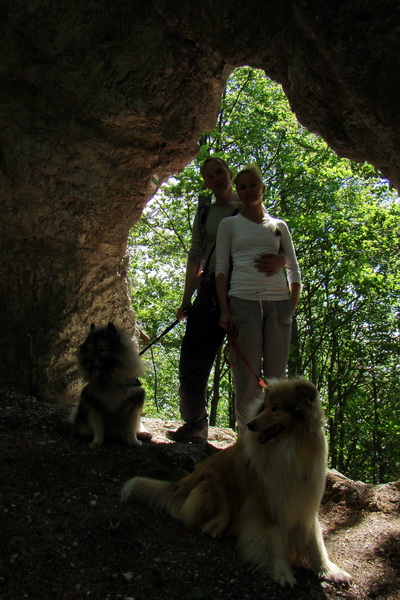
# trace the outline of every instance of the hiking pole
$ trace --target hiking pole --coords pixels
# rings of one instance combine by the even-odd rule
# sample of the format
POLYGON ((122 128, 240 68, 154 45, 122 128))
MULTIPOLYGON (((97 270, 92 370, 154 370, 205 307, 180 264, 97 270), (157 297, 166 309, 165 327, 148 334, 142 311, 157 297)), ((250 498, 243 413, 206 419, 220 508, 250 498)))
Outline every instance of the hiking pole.
POLYGON ((142 350, 138 354, 141 355, 145 352, 158 341, 166 334, 176 326, 180 321, 177 319, 172 323, 155 339, 147 346, 142 350))

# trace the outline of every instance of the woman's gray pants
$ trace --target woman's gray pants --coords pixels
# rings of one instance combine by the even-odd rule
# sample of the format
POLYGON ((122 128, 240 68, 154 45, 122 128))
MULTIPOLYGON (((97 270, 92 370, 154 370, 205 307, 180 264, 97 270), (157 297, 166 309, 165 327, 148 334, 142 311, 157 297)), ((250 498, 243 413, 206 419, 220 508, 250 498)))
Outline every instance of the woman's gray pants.
POLYGON ((243 433, 247 428, 247 423, 251 420, 248 414, 249 407, 254 399, 263 393, 263 389, 258 382, 255 373, 259 378, 263 375, 265 379, 274 378, 286 378, 286 371, 291 337, 292 319, 294 308, 290 299, 278 301, 258 300, 249 300, 233 297, 230 300, 230 309, 232 318, 237 335, 236 340, 237 345, 254 372, 252 373, 241 357, 236 355, 231 349, 231 357, 235 387, 236 415, 239 433, 243 433))

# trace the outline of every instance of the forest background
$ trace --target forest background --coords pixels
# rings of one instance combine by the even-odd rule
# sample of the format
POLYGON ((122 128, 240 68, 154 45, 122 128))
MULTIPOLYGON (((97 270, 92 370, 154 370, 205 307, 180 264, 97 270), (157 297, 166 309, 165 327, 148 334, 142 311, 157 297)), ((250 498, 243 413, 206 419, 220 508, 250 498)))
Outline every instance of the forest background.
MULTIPOLYGON (((301 126, 297 121, 280 86, 267 78, 264 72, 245 66, 234 71, 228 80, 215 129, 201 137, 199 156, 183 170, 169 179, 148 204, 140 221, 130 232, 130 268, 132 303, 140 327, 153 340, 173 321, 182 296, 187 255, 190 246, 191 228, 200 196, 205 191, 198 167, 210 153, 224 158, 235 172, 248 163, 257 163, 266 183, 265 206, 271 214, 287 221, 292 235, 303 275, 303 291, 294 324, 288 374, 307 376, 318 386, 323 400, 330 453, 330 465, 350 478, 372 483, 381 483, 398 479, 400 462, 400 233, 399 229, 400 205, 398 194, 372 165, 353 163, 336 155, 324 141, 301 126)), ((148 367, 143 381, 147 394, 146 415, 179 420, 178 371, 179 351, 185 326, 182 322, 143 355, 148 367)), ((211 424, 235 428, 231 371, 220 352, 209 381, 208 399, 211 424)))

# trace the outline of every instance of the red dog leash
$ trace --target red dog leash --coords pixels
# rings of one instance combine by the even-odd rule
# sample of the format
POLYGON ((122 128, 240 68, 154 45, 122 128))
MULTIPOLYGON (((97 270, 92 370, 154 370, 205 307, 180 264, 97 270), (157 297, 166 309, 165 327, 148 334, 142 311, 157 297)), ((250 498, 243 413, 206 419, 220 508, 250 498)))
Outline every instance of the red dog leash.
POLYGON ((227 354, 228 345, 231 349, 232 355, 236 355, 236 365, 240 358, 241 358, 246 366, 256 379, 258 383, 261 387, 266 388, 267 384, 257 375, 252 367, 246 358, 241 351, 236 341, 237 334, 234 330, 227 333, 228 343, 225 349, 225 360, 230 367, 234 366, 231 362, 230 364, 227 354))

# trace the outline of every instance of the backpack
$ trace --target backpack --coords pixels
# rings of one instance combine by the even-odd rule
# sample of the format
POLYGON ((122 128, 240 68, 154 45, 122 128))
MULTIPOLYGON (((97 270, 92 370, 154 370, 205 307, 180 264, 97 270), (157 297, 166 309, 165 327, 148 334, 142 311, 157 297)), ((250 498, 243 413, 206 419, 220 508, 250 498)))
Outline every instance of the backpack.
MULTIPOLYGON (((203 250, 205 250, 205 238, 206 224, 212 200, 212 196, 207 195, 200 195, 198 203, 198 220, 201 238, 202 240, 203 250)), ((216 247, 216 240, 215 240, 211 249, 204 264, 203 269, 202 279, 206 278, 210 261, 216 247)), ((230 216, 234 216, 239 213, 239 208, 235 208, 230 216)))

